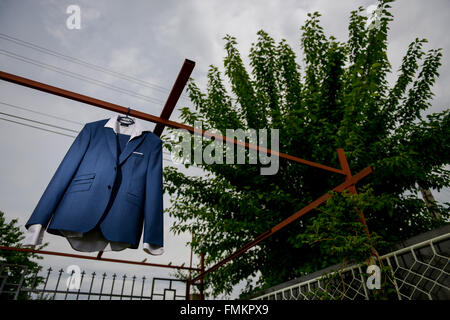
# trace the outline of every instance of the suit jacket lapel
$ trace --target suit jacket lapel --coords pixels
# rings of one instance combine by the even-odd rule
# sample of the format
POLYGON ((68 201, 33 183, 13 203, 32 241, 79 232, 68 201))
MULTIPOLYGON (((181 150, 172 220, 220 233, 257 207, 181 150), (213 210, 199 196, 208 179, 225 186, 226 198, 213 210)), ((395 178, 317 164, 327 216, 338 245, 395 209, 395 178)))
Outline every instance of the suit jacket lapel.
POLYGON ((144 139, 146 133, 143 132, 140 136, 134 138, 127 143, 125 148, 122 152, 119 157, 119 165, 121 165, 140 144, 144 139))

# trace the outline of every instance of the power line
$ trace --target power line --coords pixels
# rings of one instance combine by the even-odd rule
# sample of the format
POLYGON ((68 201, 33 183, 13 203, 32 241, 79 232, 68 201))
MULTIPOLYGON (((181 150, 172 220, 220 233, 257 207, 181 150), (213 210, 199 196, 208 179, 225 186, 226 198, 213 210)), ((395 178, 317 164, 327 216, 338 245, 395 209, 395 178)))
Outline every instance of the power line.
POLYGON ((0 118, 0 120, 2 120, 6 121, 11 122, 22 125, 37 129, 38 129, 49 132, 58 134, 69 137, 75 138, 75 136, 69 135, 59 132, 35 126, 34 126, 27 124, 22 123, 17 121, 11 120, 10 119, 0 118))
POLYGON ((83 123, 75 121, 60 117, 56 116, 50 114, 37 111, 27 108, 15 105, 9 103, 1 102, 0 100, 0 104, 1 104, 14 108, 28 111, 34 113, 44 115, 52 118, 69 122, 80 125, 83 125, 83 123))
MULTIPOLYGON (((8 119, 2 118, 0 116, 0 120, 2 120, 18 124, 29 127, 41 130, 48 132, 57 134, 69 137, 76 138, 76 136, 69 135, 59 132, 35 126, 34 126, 16 121, 8 119)), ((163 156, 163 160, 168 161, 174 163, 171 159, 165 158, 163 156)), ((168 154, 164 152, 162 152, 165 154, 168 154)), ((193 166, 197 168, 199 167, 193 166)))
MULTIPOLYGON (((91 63, 85 61, 80 59, 69 56, 29 42, 7 35, 0 32, 0 38, 4 40, 16 43, 16 44, 30 48, 34 50, 54 56, 92 69, 103 72, 121 79, 136 83, 137 84, 166 93, 170 91, 167 88, 154 84, 148 82, 126 74, 111 70, 101 66, 91 63)), ((183 100, 188 98, 182 96, 183 100)))
MULTIPOLYGON (((73 138, 76 138, 76 136, 70 135, 56 131, 47 129, 40 127, 16 121, 10 119, 0 118, 0 120, 2 120, 14 123, 33 128, 41 130, 48 132, 57 134, 73 138)), ((8 114, 6 113, 0 112, 0 114, 1 114, 13 117, 32 122, 56 128, 73 132, 78 133, 80 132, 78 131, 58 126, 53 125, 48 123, 42 122, 27 118, 8 114)), ((163 157, 164 160, 171 162, 175 164, 177 164, 175 162, 170 159, 166 158, 163 157)), ((167 152, 163 151, 163 154, 168 155, 170 156, 171 154, 167 152)), ((193 165, 192 166, 200 169, 202 169, 198 167, 193 165)))
POLYGON ((36 123, 52 127, 59 129, 73 132, 78 133, 78 131, 62 127, 46 123, 30 119, 14 115, 8 114, 9 113, 0 112, 0 114, 1 114, 12 117, 36 123))
MULTIPOLYGON (((76 138, 76 136, 74 136, 51 130, 49 130, 44 128, 31 125, 8 119, 2 118, 0 116, 0 120, 2 120, 18 124, 29 127, 41 130, 48 132, 57 134, 73 138, 76 138)), ((162 159, 173 163, 174 162, 170 159, 164 158, 162 159)), ((163 152, 163 154, 167 154, 171 155, 169 153, 163 152)), ((32 120, 27 120, 30 121, 34 121, 32 120)))
POLYGON ((117 92, 126 94, 148 102, 160 105, 164 103, 163 101, 152 97, 143 95, 138 93, 109 84, 106 82, 98 80, 70 71, 51 65, 29 58, 25 57, 9 51, 0 49, 0 54, 28 63, 35 65, 39 67, 59 73, 73 78, 91 83, 100 86, 110 89, 117 92))
POLYGON ((106 68, 84 61, 80 59, 69 56, 29 42, 1 33, 0 34, 0 38, 41 52, 57 57, 61 58, 65 60, 91 68, 96 70, 110 74, 120 78, 140 84, 155 89, 165 92, 169 91, 168 89, 158 85, 150 83, 140 79, 118 72, 110 70, 106 68))

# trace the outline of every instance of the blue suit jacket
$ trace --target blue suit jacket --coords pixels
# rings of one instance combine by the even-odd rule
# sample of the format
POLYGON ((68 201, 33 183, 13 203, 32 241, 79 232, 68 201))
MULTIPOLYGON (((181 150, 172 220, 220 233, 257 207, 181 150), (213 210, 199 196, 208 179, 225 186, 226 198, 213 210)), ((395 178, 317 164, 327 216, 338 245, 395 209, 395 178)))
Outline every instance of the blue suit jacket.
POLYGON ((47 232, 61 236, 60 230, 79 232, 88 232, 98 224, 106 240, 128 243, 132 249, 137 249, 143 231, 143 242, 163 247, 163 202, 162 179, 162 143, 159 137, 150 132, 145 132, 129 141, 123 151, 118 156, 116 134, 112 128, 104 127, 108 120, 107 119, 85 124, 66 154, 25 226, 28 230, 30 225, 41 224, 47 227, 47 232), (120 169, 122 178, 113 202, 109 203, 116 177, 120 169))

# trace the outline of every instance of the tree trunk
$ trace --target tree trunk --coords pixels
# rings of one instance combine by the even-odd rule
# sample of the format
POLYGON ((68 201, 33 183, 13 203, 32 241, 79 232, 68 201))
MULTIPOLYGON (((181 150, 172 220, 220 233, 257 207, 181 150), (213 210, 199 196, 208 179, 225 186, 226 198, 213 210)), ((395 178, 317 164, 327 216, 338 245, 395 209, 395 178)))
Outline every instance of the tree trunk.
POLYGON ((435 199, 430 190, 422 187, 419 184, 419 189, 421 193, 425 203, 430 212, 431 213, 432 213, 435 218, 439 220, 440 218, 441 220, 441 216, 437 208, 436 200, 435 199))

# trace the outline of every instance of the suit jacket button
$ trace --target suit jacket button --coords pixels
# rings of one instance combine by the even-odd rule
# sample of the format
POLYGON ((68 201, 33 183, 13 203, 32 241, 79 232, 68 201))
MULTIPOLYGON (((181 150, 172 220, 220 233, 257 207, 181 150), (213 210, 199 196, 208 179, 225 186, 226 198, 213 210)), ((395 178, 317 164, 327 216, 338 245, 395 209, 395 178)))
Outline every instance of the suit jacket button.
POLYGON ((117 170, 117 167, 114 167, 114 170, 117 170))
POLYGON ((111 189, 111 185, 108 185, 108 189, 111 189))

